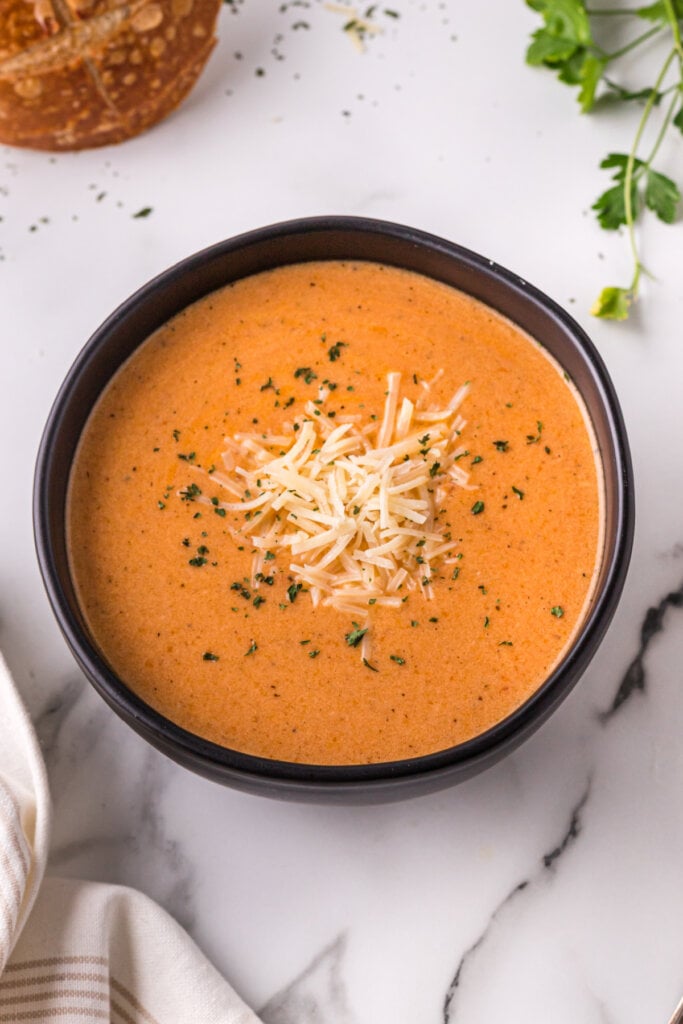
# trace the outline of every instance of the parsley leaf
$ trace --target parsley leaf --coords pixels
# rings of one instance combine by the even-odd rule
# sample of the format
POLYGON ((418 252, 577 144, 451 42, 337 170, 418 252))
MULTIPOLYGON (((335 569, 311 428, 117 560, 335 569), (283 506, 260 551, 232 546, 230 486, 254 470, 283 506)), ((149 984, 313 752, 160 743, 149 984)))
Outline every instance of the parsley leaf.
POLYGON ((629 289, 615 286, 604 287, 590 309, 591 314, 597 317, 619 321, 626 320, 629 314, 629 310, 632 299, 629 289))
POLYGON ((681 198, 681 193, 674 181, 658 172, 648 169, 645 191, 645 205, 654 212, 660 220, 668 224, 673 223, 676 217, 677 206, 681 198))

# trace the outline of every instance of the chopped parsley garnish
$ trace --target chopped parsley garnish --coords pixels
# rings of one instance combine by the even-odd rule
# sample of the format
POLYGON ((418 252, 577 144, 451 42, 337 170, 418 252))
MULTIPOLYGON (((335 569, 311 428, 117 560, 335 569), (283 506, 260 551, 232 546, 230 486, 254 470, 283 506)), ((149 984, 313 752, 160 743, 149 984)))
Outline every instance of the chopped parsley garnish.
POLYGON ((528 445, 532 444, 536 444, 540 442, 543 429, 543 425, 541 421, 537 421, 537 435, 531 434, 526 435, 526 442, 528 445))
POLYGON ((352 622, 354 629, 345 635, 345 639, 348 645, 352 647, 357 647, 360 643, 363 637, 367 632, 367 627, 362 629, 357 622, 353 621, 352 622))
POLYGON ((302 588, 302 583, 293 583, 287 588, 287 592, 290 603, 294 602, 302 588))
POLYGON ((209 661, 214 662, 219 660, 219 656, 212 652, 206 651, 202 656, 204 661, 209 661))
POLYGON ((499 440, 492 442, 494 447, 501 452, 507 452, 509 448, 509 442, 505 440, 499 440))
POLYGON ((196 556, 189 560, 188 564, 194 567, 199 567, 203 566, 207 563, 207 559, 203 556, 196 556))
POLYGON ((477 515, 484 511, 485 506, 483 501, 479 500, 480 501, 475 502, 471 509, 472 514, 477 515))
POLYGON ((196 483, 192 483, 187 486, 185 490, 181 490, 179 493, 181 500, 188 502, 194 501, 202 492, 196 483))
POLYGON ((483 457, 479 455, 476 455, 472 460, 471 465, 475 465, 480 463, 483 461, 483 457))
POLYGON ((320 653, 320 649, 315 649, 308 652, 308 654, 309 658, 313 659, 317 657, 320 653))
POLYGON ((300 377, 304 377, 304 382, 309 385, 313 380, 317 379, 317 374, 309 367, 301 367, 295 370, 294 375, 295 379, 300 377))
POLYGON ((524 497, 525 492, 515 486, 512 486, 512 490, 517 496, 521 501, 524 497))
POLYGON ((379 670, 374 666, 365 658, 363 658, 362 661, 364 666, 374 672, 378 672, 379 670))
POLYGON ((499 646, 513 646, 513 645, 512 641, 506 640, 499 642, 499 646))
POLYGON ((397 655, 390 655, 390 660, 400 665, 404 665, 405 663, 405 659, 397 655))
POLYGON ((256 595, 253 599, 253 605, 255 608, 259 608, 261 604, 265 603, 266 598, 260 595, 256 595))
POLYGON ((181 460, 188 462, 194 461, 196 457, 196 453, 193 451, 186 454, 178 453, 177 457, 181 460))
POLYGON ((245 652, 245 656, 248 656, 256 652, 258 648, 258 646, 255 641, 252 640, 249 649, 245 652))
POLYGON ((432 479, 438 472, 440 468, 440 464, 437 460, 430 467, 429 474, 432 479))
POLYGON ((551 610, 551 614, 557 618, 562 618, 564 615, 564 609, 560 606, 554 606, 551 610))
POLYGON ((341 348, 346 347, 346 343, 339 341, 331 346, 328 350, 328 356, 331 362, 338 360, 341 356, 341 348))

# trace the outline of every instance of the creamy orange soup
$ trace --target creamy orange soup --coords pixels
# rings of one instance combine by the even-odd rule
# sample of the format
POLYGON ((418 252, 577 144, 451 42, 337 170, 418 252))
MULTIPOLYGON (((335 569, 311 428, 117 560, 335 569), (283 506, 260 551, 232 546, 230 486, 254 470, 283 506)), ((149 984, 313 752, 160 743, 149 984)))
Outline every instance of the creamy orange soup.
MULTIPOLYGON (((524 703, 557 663, 584 617, 600 555, 602 484, 592 431, 573 386, 540 345, 492 310, 460 292, 413 273, 369 263, 331 261, 284 267, 231 284, 189 307, 150 337, 118 371, 87 421, 71 474, 68 505, 68 545, 78 598, 92 635, 112 668, 146 702, 189 731, 243 752, 292 761, 326 764, 365 763, 407 758, 450 747, 489 728, 524 703), (317 490, 305 515, 321 517, 298 538, 321 532, 351 531, 344 562, 373 580, 368 598, 330 598, 342 570, 304 572, 321 550, 297 554, 288 546, 297 530, 297 485, 281 488, 279 512, 258 504, 270 483, 252 472, 256 461, 285 455, 313 423, 319 450, 329 432, 342 424, 368 448, 387 450, 400 434, 419 435, 414 489, 360 504, 342 494, 343 526, 332 529, 317 490), (397 552, 367 554, 390 535, 399 545, 402 570, 379 567, 367 558, 397 566, 397 552), (269 543, 274 528, 289 530, 290 542, 269 543), (359 516, 380 530, 374 540, 357 525, 359 516), (419 523, 420 496, 431 503, 428 519, 419 523), (362 541, 366 547, 352 564, 347 553, 362 541), (395 535, 379 528, 379 515, 396 527, 395 535), (412 518, 396 519, 394 501, 412 518)), ((326 464, 327 486, 345 486, 341 477, 326 464)), ((408 454, 393 459, 399 484, 408 454)), ((343 457, 358 463, 358 448, 343 457)))

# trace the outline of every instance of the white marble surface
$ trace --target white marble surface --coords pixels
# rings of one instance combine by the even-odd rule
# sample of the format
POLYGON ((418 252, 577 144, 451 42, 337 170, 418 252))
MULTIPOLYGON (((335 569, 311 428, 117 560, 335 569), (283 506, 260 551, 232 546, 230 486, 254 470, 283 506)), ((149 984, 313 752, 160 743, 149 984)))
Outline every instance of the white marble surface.
MULTIPOLYGON (((493 4, 392 0, 401 18, 377 17, 385 31, 358 54, 342 30, 345 17, 314 1, 246 0, 223 9, 220 42, 200 84, 179 112, 153 131, 118 148, 59 156, 0 149, 0 292, 2 307, 2 556, 0 560, 0 642, 39 728, 56 808, 52 871, 140 887, 174 913, 247 1001, 271 1024, 485 1024, 665 1024, 683 989, 683 459, 683 338, 683 226, 648 225, 641 236, 646 262, 655 275, 628 326, 597 323, 586 312, 601 285, 625 282, 630 272, 624 239, 598 231, 588 207, 605 184, 596 164, 609 149, 623 149, 631 129, 620 116, 579 117, 571 92, 522 62, 534 15, 518 0, 494 0, 493 4), (78 672, 58 632, 44 595, 33 552, 30 507, 33 462, 45 418, 61 378, 92 330, 130 292, 170 263, 218 239, 277 220, 318 213, 360 214, 395 220, 442 234, 505 264, 561 301, 591 333, 616 383, 630 435, 636 475, 638 515, 633 559, 622 602, 603 646, 573 694, 537 734, 504 763, 466 785, 383 808, 330 808, 273 802, 224 789, 193 776, 151 749, 110 713, 78 672), (634 684, 626 700, 605 719, 625 678, 634 684)), ((663 153, 663 167, 681 178, 683 146, 678 139, 663 153)))

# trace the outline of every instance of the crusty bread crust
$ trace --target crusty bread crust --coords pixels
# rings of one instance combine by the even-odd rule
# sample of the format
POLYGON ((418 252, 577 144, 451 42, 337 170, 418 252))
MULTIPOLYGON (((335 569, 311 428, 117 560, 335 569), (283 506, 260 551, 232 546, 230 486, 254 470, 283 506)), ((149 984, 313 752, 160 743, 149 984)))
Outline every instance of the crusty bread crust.
POLYGON ((0 0, 0 143, 49 150, 73 150, 121 142, 158 122, 178 105, 194 85, 216 41, 215 27, 222 0, 12 0, 0 0))

